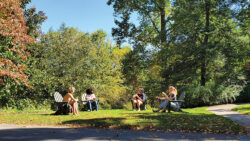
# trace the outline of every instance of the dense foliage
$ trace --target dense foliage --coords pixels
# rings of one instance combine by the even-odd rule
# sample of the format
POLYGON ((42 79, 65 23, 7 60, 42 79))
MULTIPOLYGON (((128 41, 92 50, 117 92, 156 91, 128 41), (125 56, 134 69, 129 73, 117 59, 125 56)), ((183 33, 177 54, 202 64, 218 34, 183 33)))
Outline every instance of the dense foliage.
POLYGON ((97 31, 91 34, 80 32, 78 29, 65 27, 63 24, 58 31, 51 31, 42 36, 36 47, 32 51, 33 60, 32 65, 32 71, 38 71, 31 78, 35 88, 36 93, 45 98, 45 99, 53 96, 53 91, 58 91, 62 94, 67 94, 69 86, 74 86, 76 89, 75 97, 81 98, 81 95, 85 92, 87 88, 94 87, 96 96, 102 101, 103 107, 108 108, 122 106, 122 102, 119 102, 119 98, 124 97, 125 92, 125 88, 122 84, 123 80, 120 70, 120 59, 126 51, 126 49, 121 49, 114 47, 108 42, 105 41, 106 33, 102 31, 97 31))
MULTIPOLYGON (((161 91, 167 90, 168 86, 172 85, 176 86, 180 93, 186 90, 186 106, 193 106, 208 105, 233 102, 244 88, 249 80, 246 76, 246 68, 250 53, 249 42, 249 30, 246 30, 249 25, 249 21, 244 14, 249 13, 249 3, 245 0, 236 1, 226 0, 207 0, 203 1, 199 0, 192 1, 184 0, 176 0, 172 1, 164 0, 154 1, 156 0, 135 1, 131 0, 125 1, 113 0, 109 0, 107 4, 113 6, 115 13, 117 27, 113 28, 113 35, 119 44, 128 39, 133 46, 134 50, 129 53, 123 62, 124 66, 123 72, 127 82, 128 86, 144 86, 153 105, 154 95, 159 95, 161 91), (136 16, 141 21, 138 23, 131 19, 136 16), (130 66, 131 60, 135 65, 130 66), (132 57, 137 58, 132 61, 132 57)), ((247 90, 243 90, 245 95, 250 95, 247 90)))
POLYGON ((1 30, 1 58, 3 58, 0 63, 5 65, 1 65, 1 67, 6 69, 1 70, 1 79, 3 83, 0 88, 1 95, 0 96, 1 106, 5 106, 16 107, 20 108, 25 107, 37 105, 38 104, 37 100, 35 103, 30 99, 30 95, 27 94, 34 89, 32 82, 28 80, 29 72, 33 72, 30 68, 30 51, 34 46, 36 44, 34 38, 38 38, 40 34, 40 29, 42 22, 44 22, 47 17, 40 11, 36 14, 36 8, 27 9, 26 6, 32 0, 23 0, 19 1, 13 0, 8 0, 6 1, 0 1, 1 10, 1 24, 0 22, 1 30), (23 85, 19 85, 21 81, 23 85), (9 71, 5 70, 9 69, 9 71), (14 80, 15 82, 11 81, 14 80))
POLYGON ((0 98, 1 106, 9 106, 7 105, 13 106, 18 96, 19 87, 26 87, 30 88, 32 87, 28 82, 28 77, 25 71, 27 58, 29 54, 26 49, 28 43, 34 42, 34 38, 33 38, 27 34, 28 27, 26 26, 26 22, 20 2, 15 0, 7 0, 3 1, 1 0, 0 3, 0 61, 0 98), (24 85, 18 85, 22 83, 24 85))
POLYGON ((0 46, 1 53, 0 60, 0 81, 1 85, 6 85, 7 82, 9 78, 13 80, 19 85, 20 81, 27 86, 28 86, 27 82, 28 78, 27 77, 24 73, 23 71, 25 66, 24 66, 22 61, 27 59, 27 55, 25 51, 26 44, 32 42, 33 40, 34 39, 27 35, 27 29, 25 19, 21 8, 20 7, 20 2, 13 0, 8 0, 4 1, 0 1, 0 39, 1 39, 0 46))
POLYGON ((45 13, 41 11, 37 12, 35 7, 29 8, 25 7, 32 0, 0 0, 0 100, 1 106, 17 107, 21 109, 28 106, 36 107, 53 103, 53 94, 56 90, 65 95, 71 85, 77 88, 75 96, 80 98, 87 88, 91 87, 95 88, 95 94, 99 97, 102 108, 121 108, 129 99, 138 87, 143 87, 152 106, 154 105, 154 97, 167 89, 171 85, 175 86, 179 93, 186 92, 185 107, 191 107, 232 102, 238 97, 238 102, 249 102, 250 71, 249 22, 249 2, 245 0, 170 0, 128 0, 124 1, 118 0, 108 0, 107 4, 113 7, 116 27, 112 28, 112 34, 118 45, 106 40, 106 33, 100 30, 92 33, 85 33, 75 28, 67 27, 63 24, 57 31, 50 30, 47 34, 41 34, 41 25, 46 19, 45 13), (122 46, 127 41, 131 44, 132 48, 122 46))

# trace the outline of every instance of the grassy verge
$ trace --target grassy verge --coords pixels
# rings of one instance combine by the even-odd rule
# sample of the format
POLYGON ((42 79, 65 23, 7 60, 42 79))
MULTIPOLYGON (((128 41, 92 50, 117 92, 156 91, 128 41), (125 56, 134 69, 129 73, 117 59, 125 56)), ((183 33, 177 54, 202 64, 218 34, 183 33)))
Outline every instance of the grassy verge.
POLYGON ((183 110, 189 113, 179 113, 175 112, 167 113, 152 113, 152 111, 145 111, 137 112, 139 111, 117 110, 105 110, 90 112, 80 112, 80 115, 76 116, 70 115, 59 115, 61 116, 49 115, 55 112, 53 111, 20 111, 10 110, 6 111, 2 110, 0 112, 0 123, 18 124, 22 124, 51 125, 65 125, 75 127, 93 127, 115 129, 122 129, 145 130, 162 130, 166 132, 189 132, 210 133, 214 133, 239 134, 246 133, 245 129, 233 121, 213 114, 205 109, 208 107, 204 107, 200 108, 196 108, 188 109, 183 110))
POLYGON ((238 106, 232 109, 235 110, 243 114, 245 114, 249 116, 250 116, 250 104, 246 104, 238 106))

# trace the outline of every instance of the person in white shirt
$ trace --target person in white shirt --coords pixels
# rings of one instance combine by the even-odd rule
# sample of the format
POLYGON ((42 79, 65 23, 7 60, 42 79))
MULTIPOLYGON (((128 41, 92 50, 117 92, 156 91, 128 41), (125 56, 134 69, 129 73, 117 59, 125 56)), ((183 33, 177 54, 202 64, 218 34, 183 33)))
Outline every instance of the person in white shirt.
POLYGON ((98 101, 97 101, 94 93, 94 89, 92 88, 90 88, 86 90, 87 95, 86 96, 86 100, 88 101, 87 104, 90 111, 93 111, 94 106, 97 112, 98 110, 98 101))

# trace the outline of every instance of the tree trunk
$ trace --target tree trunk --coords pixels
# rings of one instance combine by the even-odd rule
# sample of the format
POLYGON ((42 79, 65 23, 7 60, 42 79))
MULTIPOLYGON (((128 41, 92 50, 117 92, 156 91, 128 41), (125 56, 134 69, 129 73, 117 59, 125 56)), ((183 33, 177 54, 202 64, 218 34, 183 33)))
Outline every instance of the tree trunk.
POLYGON ((164 8, 165 4, 161 4, 164 6, 162 7, 160 7, 161 21, 161 29, 160 33, 161 47, 162 49, 166 44, 166 22, 165 17, 166 19, 165 10, 165 6, 164 8))
POLYGON ((201 67, 201 86, 205 86, 206 82, 206 49, 208 46, 209 26, 210 10, 210 0, 206 0, 205 3, 206 19, 205 31, 205 35, 203 44, 201 54, 201 60, 202 58, 201 67))
MULTIPOLYGON (((161 1, 160 2, 160 6, 158 7, 160 11, 160 15, 161 25, 160 36, 159 34, 160 38, 161 48, 162 50, 166 45, 166 37, 167 39, 166 30, 167 32, 166 27, 166 21, 165 17, 166 19, 165 8, 165 1, 163 0, 161 1)), ((163 70, 167 70, 166 65, 167 60, 167 56, 162 56, 163 70)), ((168 74, 164 74, 164 79, 166 79, 162 82, 165 83, 162 85, 166 86, 170 84, 168 84, 169 79, 168 78, 168 74)))

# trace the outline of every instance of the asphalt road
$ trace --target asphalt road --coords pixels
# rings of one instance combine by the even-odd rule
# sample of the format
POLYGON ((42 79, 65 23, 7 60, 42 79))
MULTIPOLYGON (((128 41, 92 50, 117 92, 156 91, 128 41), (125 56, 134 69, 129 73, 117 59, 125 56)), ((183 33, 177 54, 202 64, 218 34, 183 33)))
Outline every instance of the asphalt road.
POLYGON ((45 127, 37 126, 31 125, 33 126, 18 125, 0 124, 0 141, 70 141, 68 140, 76 141, 99 140, 146 140, 150 141, 154 140, 156 141, 171 140, 184 140, 182 141, 189 140, 250 140, 250 136, 245 135, 239 136, 223 135, 209 134, 187 133, 167 133, 160 131, 146 131, 124 130, 109 130, 105 129, 87 128, 80 128, 58 127, 45 127))
POLYGON ((250 133, 250 116, 246 115, 244 115, 236 111, 232 111, 233 108, 242 104, 223 104, 225 105, 221 105, 211 106, 206 109, 212 112, 217 115, 225 117, 237 122, 238 123, 247 128, 247 129, 250 133))

